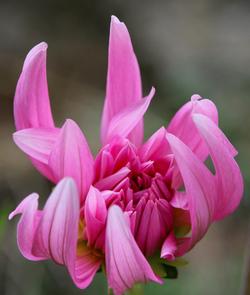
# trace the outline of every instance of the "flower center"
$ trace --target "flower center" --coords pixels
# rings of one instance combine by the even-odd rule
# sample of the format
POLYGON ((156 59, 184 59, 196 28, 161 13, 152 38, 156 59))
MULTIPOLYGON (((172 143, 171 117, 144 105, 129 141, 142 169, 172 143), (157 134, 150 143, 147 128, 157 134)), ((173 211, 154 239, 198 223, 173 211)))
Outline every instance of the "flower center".
POLYGON ((94 186, 100 190, 105 196, 106 206, 108 207, 114 204, 119 205, 130 217, 132 232, 139 246, 146 256, 150 256, 160 247, 166 236, 172 227, 173 221, 173 215, 172 208, 169 202, 173 196, 173 192, 170 185, 171 181, 168 174, 169 162, 165 160, 158 162, 150 160, 146 161, 141 161, 136 148, 127 140, 123 139, 119 139, 108 145, 102 149, 96 158, 95 165, 96 176, 95 177, 94 186))

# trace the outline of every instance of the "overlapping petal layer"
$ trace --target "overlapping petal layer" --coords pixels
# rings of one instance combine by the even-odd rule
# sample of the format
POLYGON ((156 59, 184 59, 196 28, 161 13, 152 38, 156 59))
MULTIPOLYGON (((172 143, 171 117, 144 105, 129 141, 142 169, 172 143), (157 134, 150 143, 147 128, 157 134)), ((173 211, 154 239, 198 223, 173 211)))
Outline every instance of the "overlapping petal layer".
POLYGON ((57 185, 48 199, 43 210, 38 210, 38 194, 32 194, 23 200, 17 208, 10 214, 9 219, 13 218, 16 214, 22 214, 18 226, 17 238, 20 251, 27 259, 36 260, 53 259, 57 264, 62 264, 66 266, 72 278, 78 287, 83 288, 87 287, 96 272, 100 266, 100 261, 94 258, 89 251, 78 257, 76 253, 77 249, 79 214, 79 198, 77 190, 73 180, 69 178, 65 178, 57 185), (84 275, 80 270, 85 270, 84 275))
POLYGON ((234 159, 234 156, 237 155, 237 151, 235 149, 223 133, 210 119, 203 115, 199 114, 193 115, 193 119, 201 135, 205 140, 209 149, 210 154, 215 168, 215 175, 217 191, 217 200, 216 209, 214 215, 214 219, 217 220, 224 218, 227 215, 233 212, 238 206, 240 202, 243 192, 243 179, 238 165, 234 159))
POLYGON ((181 173, 185 187, 186 193, 189 197, 188 204, 190 215, 192 231, 191 237, 186 239, 184 243, 179 247, 178 255, 182 255, 189 250, 203 237, 212 221, 215 210, 216 198, 217 198, 215 184, 212 174, 196 155, 178 138, 171 134, 167 134, 167 138, 169 142, 176 161, 181 173))
POLYGON ((113 289, 116 295, 121 295, 126 290, 132 288, 135 283, 140 282, 146 282, 150 280, 158 283, 162 282, 154 273, 146 259, 143 255, 135 241, 130 229, 129 225, 126 220, 121 209, 117 206, 114 205, 109 209, 106 233, 106 246, 105 250, 106 254, 106 266, 109 286, 113 289))
POLYGON ((87 142, 83 134, 77 124, 73 121, 68 119, 62 127, 61 129, 36 128, 24 129, 14 133, 13 137, 15 142, 19 147, 22 150, 36 162, 45 166, 45 175, 51 180, 56 183, 66 176, 72 177, 76 182, 82 202, 85 199, 90 186, 93 180, 94 172, 94 163, 92 155, 87 142))
POLYGON ((216 124, 218 124, 218 114, 217 109, 213 102, 207 99, 203 99, 198 95, 192 95, 191 100, 182 107, 180 109, 175 115, 172 119, 167 127, 167 131, 172 134, 173 134, 184 142, 201 160, 205 160, 208 155, 208 148, 205 142, 199 133, 192 119, 192 114, 202 114, 206 116, 212 120, 216 124))
POLYGON ((51 169, 54 176, 56 182, 66 176, 72 177, 75 181, 77 185, 80 195, 82 201, 86 198, 89 188, 93 180, 94 171, 93 170, 93 158, 87 142, 82 132, 78 126, 73 120, 67 120, 61 129, 57 140, 51 151, 48 164, 51 169))

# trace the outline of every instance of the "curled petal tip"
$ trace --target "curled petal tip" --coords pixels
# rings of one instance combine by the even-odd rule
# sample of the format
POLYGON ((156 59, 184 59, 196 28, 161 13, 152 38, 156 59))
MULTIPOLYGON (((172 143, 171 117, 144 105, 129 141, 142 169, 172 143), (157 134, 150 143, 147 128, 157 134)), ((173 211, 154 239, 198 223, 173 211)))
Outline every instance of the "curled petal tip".
POLYGON ((208 154, 208 149, 205 143, 197 129, 192 119, 192 114, 196 113, 202 114, 210 118, 214 123, 218 124, 218 114, 217 109, 213 102, 207 99, 202 99, 198 94, 194 94, 191 98, 191 100, 182 106, 177 112, 170 122, 167 128, 167 131, 173 134, 183 141, 198 157, 200 159, 203 161, 207 158, 208 154))
POLYGON ((8 216, 8 220, 10 220, 15 216, 15 212, 13 210, 8 216))
POLYGON ((43 41, 44 42, 41 42, 36 45, 29 51, 28 56, 31 54, 35 54, 40 52, 42 51, 46 51, 48 47, 48 44, 47 43, 43 41))
POLYGON ((149 96, 152 97, 154 96, 156 91, 155 87, 152 86, 150 91, 149 96))
POLYGON ((16 208, 16 209, 9 214, 8 219, 9 220, 13 219, 16 215, 21 214, 25 211, 26 207, 27 208, 31 206, 27 206, 32 202, 36 202, 39 198, 39 195, 36 193, 32 193, 24 199, 16 208))
POLYGON ((47 50, 48 46, 49 45, 45 42, 43 41, 41 42, 35 46, 39 51, 43 51, 47 50))
POLYGON ((198 94, 193 94, 191 97, 191 101, 196 101, 202 99, 202 97, 198 94))
POLYGON ((111 17, 110 28, 110 38, 114 38, 116 41, 118 40, 127 42, 127 35, 128 33, 127 28, 124 22, 121 22, 116 16, 112 15, 111 17))
POLYGON ((48 49, 48 44, 45 42, 40 42, 40 43, 34 46, 29 52, 26 57, 24 62, 23 69, 27 69, 26 68, 34 59, 39 53, 44 52, 46 55, 47 47, 48 49))
POLYGON ((13 211, 8 215, 8 220, 14 219, 12 218, 16 215, 16 211, 15 213, 16 210, 13 211))
POLYGON ((71 119, 67 118, 65 121, 65 122, 62 127, 63 128, 71 127, 72 126, 76 126, 77 125, 76 122, 75 122, 71 119))
POLYGON ((63 128, 65 129, 70 128, 75 128, 80 129, 80 128, 77 123, 78 122, 76 122, 73 120, 69 118, 68 117, 65 121, 65 122, 62 127, 63 128))
POLYGON ((121 23, 119 19, 117 19, 119 18, 114 15, 112 15, 111 18, 111 22, 114 23, 121 23))
POLYGON ((171 261, 175 260, 175 253, 177 249, 177 242, 173 232, 171 232, 165 240, 162 247, 161 251, 161 255, 160 257, 169 261, 171 261))

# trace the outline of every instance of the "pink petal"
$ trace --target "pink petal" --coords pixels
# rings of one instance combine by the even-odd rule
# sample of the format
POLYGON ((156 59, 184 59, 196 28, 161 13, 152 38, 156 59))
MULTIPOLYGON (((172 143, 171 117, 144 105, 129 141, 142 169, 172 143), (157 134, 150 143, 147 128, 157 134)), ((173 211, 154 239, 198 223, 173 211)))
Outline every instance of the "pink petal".
POLYGON ((13 136, 14 141, 19 148, 29 156, 34 159, 44 164, 48 165, 49 156, 54 145, 58 137, 59 133, 59 129, 53 128, 54 129, 42 128, 31 128, 27 129, 23 129, 14 133, 13 136))
POLYGON ((86 198, 84 214, 85 217, 86 229, 88 239, 88 243, 90 246, 94 246, 96 248, 100 248, 104 250, 104 228, 106 221, 107 214, 107 210, 104 197, 101 194, 97 189, 92 186, 91 186, 89 190, 88 194, 86 198))
POLYGON ((79 214, 79 198, 76 186, 73 180, 69 178, 63 178, 55 188, 45 205, 43 212, 43 216, 38 227, 37 234, 35 238, 37 245, 34 249, 33 252, 43 253, 49 256, 57 263, 66 265, 71 276, 76 285, 80 288, 86 288, 91 282, 96 272, 100 266, 100 260, 93 257, 92 253, 88 252, 83 255, 77 256, 76 252, 78 236, 79 214), (85 272, 81 274, 80 270, 85 272))
POLYGON ((175 259, 175 253, 177 249, 177 242, 175 236, 173 232, 170 232, 170 233, 165 240, 162 247, 161 252, 161 258, 163 258, 167 260, 171 261, 175 259))
POLYGON ((73 121, 68 119, 63 126, 60 131, 59 137, 54 146, 51 152, 49 160, 49 166, 53 173, 55 180, 58 181, 66 176, 72 177, 76 183, 82 200, 84 200, 86 196, 93 179, 94 172, 93 169, 93 158, 91 153, 87 142, 83 134, 77 124, 73 121))
POLYGON ((130 173, 130 169, 126 167, 123 167, 115 173, 111 175, 106 177, 95 183, 95 187, 99 189, 100 191, 107 190, 111 190, 130 173))
MULTIPOLYGON (((111 21, 110 32, 109 47, 108 66, 107 83, 106 96, 102 118, 101 137, 103 145, 108 142, 107 137, 110 123, 114 116, 115 116, 123 110, 136 103, 140 102, 142 98, 141 81, 139 68, 128 31, 124 23, 120 22, 115 16, 112 16, 111 21)), ((135 145, 140 145, 143 137, 143 122, 141 117, 130 131, 129 138, 135 145)))
POLYGON ((148 200, 144 206, 143 198, 141 198, 136 209, 136 215, 134 236, 138 245, 144 254, 148 257, 152 256, 158 251, 161 246, 164 239, 169 230, 173 228, 173 215, 172 208, 166 200, 160 199, 154 203, 152 200, 148 200))
POLYGON ((17 130, 28 128, 41 128, 39 127, 53 128, 54 124, 51 112, 48 91, 46 72, 46 56, 47 44, 43 42, 34 47, 28 54, 25 60, 21 75, 17 84, 14 102, 14 117, 17 130))
POLYGON ((98 180, 103 178, 112 173, 114 166, 114 160, 110 152, 103 150, 105 151, 102 151, 96 156, 94 165, 95 175, 95 180, 98 180))
POLYGON ((213 176, 207 168, 189 148, 180 140, 172 134, 167 134, 167 137, 179 169, 183 180, 187 196, 189 196, 188 205, 190 213, 192 232, 192 236, 185 241, 178 250, 178 256, 182 255, 189 250, 203 237, 212 221, 215 209, 216 195, 215 184, 213 176))
POLYGON ((75 284, 80 288, 84 288, 89 285, 100 266, 100 259, 95 258, 89 251, 78 257, 76 252, 78 237, 79 215, 79 198, 76 186, 73 180, 69 178, 64 178, 57 185, 48 199, 42 212, 37 210, 37 195, 33 194, 24 199, 14 212, 10 214, 9 218, 21 213, 22 215, 18 225, 18 242, 21 253, 27 258, 31 260, 39 260, 51 258, 57 263, 64 264, 67 268, 75 284), (79 271, 84 270, 84 274, 79 271))
POLYGON ((43 253, 49 256, 57 263, 66 265, 71 276, 76 285, 80 288, 86 288, 91 282, 96 272, 100 266, 100 260, 98 260, 89 252, 79 256, 78 257, 76 252, 78 237, 79 215, 79 198, 76 186, 73 180, 69 178, 63 178, 55 188, 45 205, 43 212, 43 215, 39 224, 35 238, 36 247, 33 248, 34 253, 43 253), (79 270, 84 270, 84 274, 80 273, 79 270))
POLYGON ((167 233, 172 226, 172 211, 167 201, 163 200, 159 200, 158 202, 153 202, 152 200, 148 200, 145 207, 140 208, 139 205, 136 209, 137 216, 135 224, 135 238, 138 245, 144 254, 148 257, 152 256, 160 247, 167 233))
POLYGON ((188 205, 189 196, 184 192, 176 191, 173 197, 170 202, 171 206, 175 208, 183 209, 184 210, 188 210, 189 208, 188 209, 189 203, 188 205))
POLYGON ((218 195, 215 214, 214 219, 218 220, 223 218, 227 215, 233 212, 238 206, 241 200, 243 193, 243 181, 240 169, 233 157, 238 153, 226 137, 222 132, 210 119, 203 115, 199 114, 193 115, 193 119, 201 135, 204 139, 208 145, 210 154, 214 165, 216 174, 217 193, 218 195))
POLYGON ((132 287, 135 283, 140 282, 146 283, 149 280, 159 283, 162 282, 153 272, 149 264, 138 247, 131 232, 129 225, 126 221, 122 211, 118 206, 115 205, 110 207, 108 214, 108 218, 106 232, 106 246, 105 250, 106 256, 106 267, 109 286, 114 290, 115 295, 119 295, 124 293, 124 291, 132 287))
POLYGON ((169 152, 169 145, 166 139, 166 128, 162 127, 154 133, 140 148, 139 150, 139 154, 142 161, 155 160, 166 156, 169 152))
MULTIPOLYGON (((140 212, 140 219, 138 215, 138 219, 136 225, 137 230, 136 233, 136 240, 138 245, 145 255, 152 255, 152 247, 155 245, 152 245, 151 240, 154 244, 153 238, 152 240, 151 237, 152 231, 150 231, 151 227, 151 217, 153 213, 154 207, 154 202, 150 199, 146 204, 142 211, 141 209, 140 212)), ((155 233, 159 228, 159 220, 157 220, 156 222, 155 233)))
POLYGON ((125 108, 121 108, 120 112, 113 116, 111 122, 110 120, 109 126, 107 130, 107 134, 105 138, 106 140, 105 144, 111 141, 114 137, 118 136, 126 138, 134 128, 142 119, 153 97, 155 92, 155 88, 152 88, 148 96, 144 98, 144 99, 137 103, 132 104, 125 108))
POLYGON ((77 287, 83 289, 89 286, 91 283, 96 273, 100 268, 102 261, 96 257, 94 257, 90 251, 83 255, 77 257, 75 268, 75 275, 73 279, 77 287))
POLYGON ((208 155, 208 149, 204 141, 197 130, 193 122, 192 118, 192 114, 199 113, 205 115, 217 124, 218 124, 218 113, 216 107, 212 101, 207 99, 203 99, 198 95, 193 95, 190 101, 183 106, 175 115, 167 127, 167 131, 172 134, 173 134, 185 143, 201 160, 205 160, 208 155))
POLYGON ((74 272, 74 262, 76 254, 76 249, 78 233, 79 213, 79 199, 77 190, 73 180, 65 178, 59 182, 46 202, 40 222, 37 229, 34 242, 37 243, 33 250, 35 254, 50 257, 57 263, 67 265, 71 274, 74 272))
POLYGON ((34 193, 25 198, 18 206, 9 216, 9 219, 11 219, 18 214, 22 214, 17 228, 17 241, 19 249, 23 256, 28 259, 36 261, 38 260, 47 259, 48 257, 44 255, 37 256, 32 253, 33 242, 36 229, 41 216, 40 212, 37 210, 38 206, 38 200, 39 196, 34 193))
POLYGON ((124 145, 116 156, 114 162, 114 170, 116 171, 127 165, 131 159, 135 159, 137 156, 137 154, 135 150, 135 146, 129 141, 126 141, 126 143, 124 143, 124 145))

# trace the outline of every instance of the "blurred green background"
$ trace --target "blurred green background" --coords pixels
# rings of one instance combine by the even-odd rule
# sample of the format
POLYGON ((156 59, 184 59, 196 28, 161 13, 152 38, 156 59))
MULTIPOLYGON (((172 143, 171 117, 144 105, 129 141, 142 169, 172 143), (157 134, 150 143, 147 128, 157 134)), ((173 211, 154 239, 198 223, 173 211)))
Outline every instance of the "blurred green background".
POLYGON ((250 143, 249 137, 250 113, 250 2, 229 0, 153 1, 83 1, 48 1, 8 1, 0 0, 0 177, 0 295, 95 294, 105 294, 107 286, 102 274, 98 274, 93 284, 87 290, 79 290, 74 286, 64 268, 49 262, 36 263, 25 260, 18 251, 15 238, 17 221, 7 222, 7 215, 26 195, 34 191, 40 193, 42 203, 50 192, 50 185, 32 166, 23 153, 19 151, 12 141, 12 134, 14 130, 12 109, 15 86, 25 57, 29 49, 41 41, 48 41, 48 77, 50 94, 53 111, 58 127, 67 118, 74 118, 82 128, 91 145, 92 149, 96 152, 99 146, 99 123, 105 92, 108 39, 110 17, 113 13, 127 24, 141 68, 145 94, 153 84, 156 88, 156 95, 146 116, 145 133, 147 137, 159 127, 166 124, 180 106, 186 102, 193 93, 198 93, 204 97, 211 98, 217 105, 220 116, 220 125, 240 152, 237 158, 245 179, 245 196, 237 212, 225 220, 212 226, 206 236, 186 257, 189 261, 189 265, 179 270, 178 280, 167 281, 163 287, 149 284, 145 289, 147 294, 176 294, 180 295, 239 294, 242 286, 246 261, 245 256, 247 240, 249 235, 249 223, 250 143))

